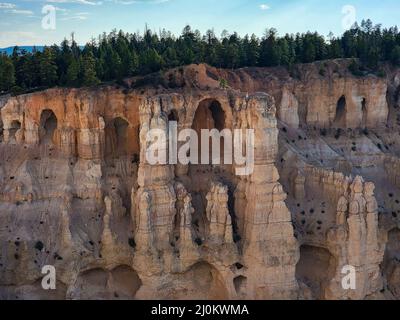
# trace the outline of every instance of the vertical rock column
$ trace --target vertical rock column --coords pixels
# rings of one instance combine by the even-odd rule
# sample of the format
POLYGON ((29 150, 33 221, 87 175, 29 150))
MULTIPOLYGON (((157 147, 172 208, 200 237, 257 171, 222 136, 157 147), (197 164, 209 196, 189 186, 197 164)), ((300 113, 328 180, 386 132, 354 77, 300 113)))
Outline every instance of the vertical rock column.
POLYGON ((228 187, 220 183, 214 183, 214 181, 211 185, 211 191, 206 195, 207 201, 207 209, 206 207, 207 218, 209 222, 209 226, 208 239, 211 243, 219 245, 226 244, 233 244, 233 237, 232 222, 230 214, 229 216, 228 203, 228 187))
POLYGON ((182 262, 182 265, 192 265, 197 260, 199 256, 198 247, 194 242, 194 232, 192 224, 192 215, 194 211, 192 204, 192 197, 187 191, 182 183, 176 182, 174 187, 177 199, 176 203, 176 207, 177 213, 176 221, 179 222, 179 226, 174 226, 179 228, 179 233, 178 244, 180 261, 182 262))
MULTIPOLYGON (((140 162, 138 176, 138 182, 139 188, 136 194, 137 203, 142 204, 136 207, 136 241, 138 248, 145 249, 156 249, 160 251, 167 249, 171 249, 170 240, 172 236, 176 211, 175 206, 176 197, 173 185, 174 175, 173 166, 162 164, 150 165, 146 158, 146 149, 155 141, 147 141, 147 134, 149 130, 156 129, 163 131, 168 139, 168 121, 166 116, 162 112, 159 99, 155 97, 147 99, 141 106, 140 111, 141 128, 140 133, 140 162)), ((168 146, 166 146, 168 153, 168 146)))
POLYGON ((24 120, 24 139, 26 144, 31 145, 37 145, 40 143, 39 134, 39 125, 36 123, 31 119, 27 117, 24 120))
POLYGON ((59 130, 60 135, 60 141, 59 139, 60 146, 60 150, 61 154, 67 157, 74 157, 76 154, 76 139, 75 130, 72 128, 63 128, 59 130))
POLYGON ((235 194, 235 210, 238 217, 239 232, 242 237, 243 255, 244 264, 248 268, 247 277, 247 298, 264 299, 290 299, 297 298, 297 282, 295 278, 295 267, 299 257, 299 251, 298 244, 295 238, 290 213, 284 202, 286 195, 278 182, 279 176, 274 163, 276 157, 278 145, 278 131, 273 98, 265 94, 256 94, 236 104, 241 109, 240 128, 255 129, 254 154, 254 172, 248 176, 242 176, 235 194))
MULTIPOLYGON (((374 196, 374 184, 370 183, 364 183, 363 179, 358 175, 351 184, 349 190, 339 199, 337 219, 337 226, 329 231, 328 236, 328 246, 335 257, 337 261, 336 275, 332 281, 326 294, 326 298, 331 299, 364 299, 369 295, 376 293, 382 288, 382 279, 379 266, 383 259, 384 248, 379 245, 378 240, 378 209, 376 200, 374 196), (342 288, 342 280, 348 273, 342 274, 342 271, 346 266, 355 268, 356 274, 355 289, 342 288)), ((350 272, 347 268, 345 272, 350 272)))

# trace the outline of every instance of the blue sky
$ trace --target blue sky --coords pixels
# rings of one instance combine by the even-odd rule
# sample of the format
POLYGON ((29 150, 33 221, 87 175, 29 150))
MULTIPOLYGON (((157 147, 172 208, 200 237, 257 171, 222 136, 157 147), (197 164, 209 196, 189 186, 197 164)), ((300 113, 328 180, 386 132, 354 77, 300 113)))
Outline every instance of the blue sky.
POLYGON ((346 21, 352 20, 354 15, 357 21, 370 17, 375 23, 381 23, 384 27, 399 24, 400 0, 382 0, 378 1, 364 0, 237 0, 18 0, 0 0, 0 47, 19 45, 37 45, 59 43, 72 32, 75 32, 75 37, 79 44, 83 44, 104 31, 108 32, 115 28, 130 32, 143 31, 145 24, 155 31, 164 28, 178 35, 187 23, 203 32, 213 27, 218 35, 225 29, 230 32, 237 31, 241 35, 254 33, 261 36, 266 28, 275 27, 280 34, 313 31, 326 35, 331 31, 338 35, 346 29, 346 21), (56 30, 46 30, 42 28, 42 20, 44 16, 41 9, 46 5, 52 5, 56 10, 56 30))

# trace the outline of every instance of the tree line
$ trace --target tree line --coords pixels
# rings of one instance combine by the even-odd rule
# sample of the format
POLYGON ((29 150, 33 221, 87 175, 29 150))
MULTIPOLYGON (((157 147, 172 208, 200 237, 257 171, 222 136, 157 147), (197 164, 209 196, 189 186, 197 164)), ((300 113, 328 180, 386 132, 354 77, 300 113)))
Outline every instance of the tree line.
POLYGON ((219 38, 213 30, 208 30, 204 35, 188 26, 184 28, 181 35, 177 37, 165 30, 156 33, 146 28, 143 34, 136 33, 130 34, 115 30, 108 34, 104 33, 97 38, 93 39, 82 48, 73 39, 69 41, 65 39, 61 44, 46 47, 41 51, 35 49, 30 53, 15 46, 12 55, 0 54, 0 92, 12 92, 16 94, 34 89, 58 86, 76 87, 96 85, 101 82, 116 81, 121 83, 123 78, 138 75, 143 75, 174 67, 196 63, 204 63, 221 68, 291 66, 298 63, 308 63, 321 60, 340 58, 357 58, 357 63, 352 65, 353 72, 358 73, 362 70, 376 70, 381 62, 389 62, 400 66, 400 34, 397 27, 383 28, 379 25, 374 25, 371 20, 363 20, 361 25, 356 24, 349 30, 339 37, 335 37, 332 33, 326 38, 316 32, 299 33, 279 36, 276 29, 267 29, 263 37, 259 38, 255 35, 240 37, 237 32, 231 33, 224 31, 219 38))

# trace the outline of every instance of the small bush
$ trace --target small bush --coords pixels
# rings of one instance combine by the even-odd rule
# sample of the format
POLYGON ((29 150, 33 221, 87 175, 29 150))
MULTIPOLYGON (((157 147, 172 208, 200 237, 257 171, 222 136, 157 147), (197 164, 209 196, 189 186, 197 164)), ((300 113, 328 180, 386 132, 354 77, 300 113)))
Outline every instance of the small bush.
POLYGON ((386 73, 383 69, 379 69, 376 73, 377 76, 381 78, 385 78, 386 77, 386 73))
POLYGON ((18 86, 15 86, 11 88, 11 94, 14 96, 20 95, 20 94, 24 93, 24 89, 18 86))
POLYGON ((219 85, 221 89, 227 89, 229 86, 228 81, 226 79, 222 78, 219 81, 219 85))
POLYGON ((358 77, 363 76, 363 71, 362 73, 361 67, 358 61, 357 60, 353 60, 349 66, 348 68, 349 70, 353 75, 358 77))

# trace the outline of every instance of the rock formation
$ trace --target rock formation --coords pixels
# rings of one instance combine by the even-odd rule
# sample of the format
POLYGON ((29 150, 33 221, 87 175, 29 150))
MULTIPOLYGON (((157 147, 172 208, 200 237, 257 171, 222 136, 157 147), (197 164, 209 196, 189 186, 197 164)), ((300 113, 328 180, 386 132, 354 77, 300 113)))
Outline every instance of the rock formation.
MULTIPOLYGON (((296 66, 290 72, 282 68, 262 69, 219 70, 205 65, 193 65, 164 72, 156 82, 163 86, 140 86, 140 78, 126 79, 124 87, 108 85, 78 89, 57 88, 14 97, 2 97, 0 120, 0 298, 9 299, 393 299, 400 299, 400 250, 398 244, 400 225, 399 128, 398 97, 400 70, 387 69, 387 77, 354 77, 348 70, 349 60, 335 60, 296 66), (188 164, 177 162, 172 151, 186 146, 184 141, 166 145, 159 153, 166 155, 166 163, 150 164, 145 154, 151 144, 147 134, 154 129, 165 136, 167 143, 174 140, 170 124, 176 124, 179 131, 190 129, 198 133, 203 129, 254 130, 254 141, 243 139, 239 141, 243 151, 254 143, 254 166, 242 176, 243 166, 235 162, 222 164, 188 164), (49 291, 41 289, 42 267, 50 264, 57 269, 57 290, 49 291), (346 265, 355 268, 356 289, 346 289, 342 287, 343 269, 346 265), (229 89, 219 87, 222 77, 228 81, 229 89)), ((185 157, 192 158, 195 152, 184 149, 185 157)), ((220 148, 220 157, 225 158, 225 146, 220 148)))

